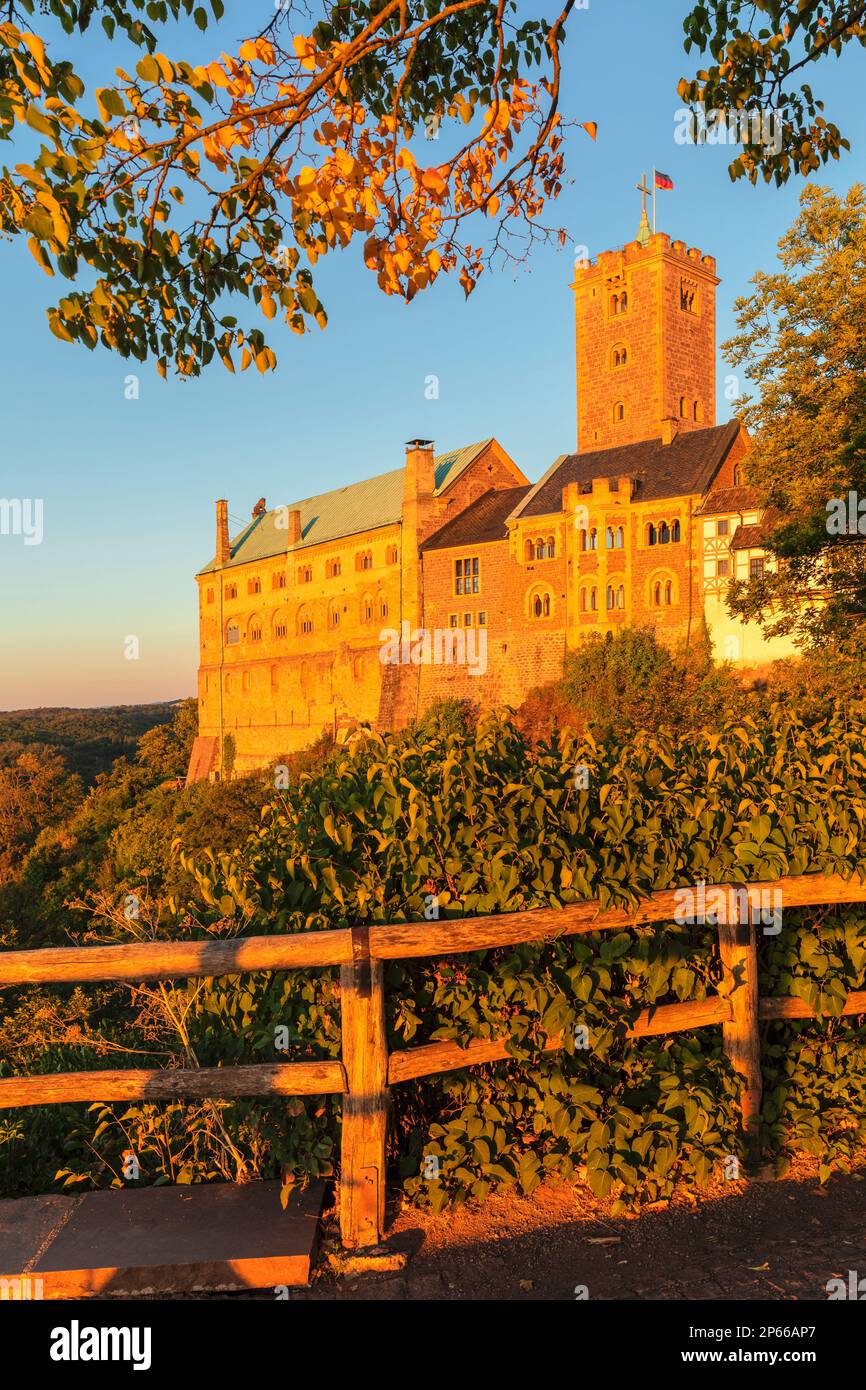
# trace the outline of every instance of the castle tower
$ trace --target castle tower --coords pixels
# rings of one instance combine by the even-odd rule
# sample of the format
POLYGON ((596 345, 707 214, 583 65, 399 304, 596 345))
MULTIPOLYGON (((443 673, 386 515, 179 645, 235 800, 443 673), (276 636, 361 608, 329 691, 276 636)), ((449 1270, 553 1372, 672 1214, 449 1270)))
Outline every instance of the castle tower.
POLYGON ((602 252, 595 261, 576 261, 574 279, 577 377, 578 450, 583 453, 657 438, 686 430, 703 429, 715 425, 715 294, 717 283, 714 258, 669 237, 642 227, 642 237, 619 250, 602 252))

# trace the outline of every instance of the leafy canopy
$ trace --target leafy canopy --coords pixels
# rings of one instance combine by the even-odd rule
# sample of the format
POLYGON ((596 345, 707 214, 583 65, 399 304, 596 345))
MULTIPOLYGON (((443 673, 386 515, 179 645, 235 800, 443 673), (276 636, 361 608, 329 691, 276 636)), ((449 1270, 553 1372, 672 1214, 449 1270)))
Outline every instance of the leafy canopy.
POLYGON ((693 77, 680 80, 679 94, 690 103, 702 105, 706 110, 778 112, 784 121, 779 144, 748 144, 729 168, 732 179, 747 177, 754 184, 759 176, 780 186, 795 172, 806 177, 850 145, 835 125, 823 118, 824 103, 814 95, 811 85, 800 78, 829 56, 838 57, 846 43, 866 44, 866 0, 701 0, 685 19, 686 51, 694 47, 710 54, 710 63, 693 77))
POLYGON ((63 34, 85 31, 96 17, 131 62, 90 96, 70 61, 56 55, 44 14, 37 34, 22 27, 35 0, 18 0, 0 27, 0 138, 24 124, 43 139, 35 159, 4 169, 0 181, 0 231, 27 236, 30 250, 47 275, 60 274, 79 286, 48 311, 51 330, 64 341, 98 344, 189 377, 218 357, 228 369, 273 369, 277 361, 258 319, 246 327, 224 309, 226 297, 252 299, 266 322, 280 315, 298 334, 327 321, 309 266, 360 237, 365 262, 384 292, 410 299, 446 272, 457 272, 467 295, 491 258, 523 256, 533 239, 553 234, 539 220, 546 202, 559 194, 563 167, 559 113, 560 51, 570 0, 552 25, 540 20, 518 21, 516 0, 325 2, 316 23, 307 8, 281 3, 262 30, 199 66, 159 51, 160 32, 168 22, 190 14, 202 31, 223 17, 223 0, 129 0, 50 0, 46 8, 63 34), (475 214, 488 218, 492 238, 468 227, 475 214), (437 139, 442 125, 442 144, 410 145, 415 134, 437 139))
POLYGON ((741 418, 754 436, 747 476, 776 514, 767 546, 777 556, 777 568, 761 577, 730 586, 731 610, 747 618, 760 618, 770 633, 792 632, 805 642, 850 635, 866 618, 866 557, 856 518, 853 531, 831 524, 841 502, 848 514, 849 491, 866 500, 866 187, 855 184, 844 198, 816 185, 804 189, 799 216, 779 244, 779 270, 755 274, 753 292, 735 302, 739 333, 722 347, 733 366, 743 366, 757 393, 742 398, 741 418), (820 595, 821 604, 803 604, 807 594, 820 595))

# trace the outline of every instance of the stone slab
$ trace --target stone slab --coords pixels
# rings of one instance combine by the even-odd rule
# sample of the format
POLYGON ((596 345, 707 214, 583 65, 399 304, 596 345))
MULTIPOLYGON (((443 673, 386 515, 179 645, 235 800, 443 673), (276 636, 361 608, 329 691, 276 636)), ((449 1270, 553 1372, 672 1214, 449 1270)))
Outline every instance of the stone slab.
POLYGON ((42 1297, 55 1298, 271 1288, 282 1285, 307 1284, 324 1193, 323 1184, 316 1184, 291 1199, 284 1211, 280 1204, 280 1185, 276 1182, 257 1182, 244 1185, 216 1184, 91 1192, 75 1198, 38 1198, 0 1203, 0 1235, 10 1227, 10 1239, 0 1238, 0 1267, 13 1275, 26 1271, 41 1282, 42 1297), (35 1236, 48 1217, 33 1208, 33 1203, 69 1202, 70 1213, 38 1258, 20 1261, 33 1246, 35 1236), (14 1206, 20 1209, 6 1216, 1 1209, 14 1206))

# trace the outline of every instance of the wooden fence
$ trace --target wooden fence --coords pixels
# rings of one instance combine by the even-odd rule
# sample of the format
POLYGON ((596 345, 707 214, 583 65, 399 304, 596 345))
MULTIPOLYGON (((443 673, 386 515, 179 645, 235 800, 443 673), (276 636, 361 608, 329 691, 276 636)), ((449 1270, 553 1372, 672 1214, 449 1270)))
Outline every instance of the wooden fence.
MULTIPOLYGON (((491 916, 350 928, 300 934, 198 942, 149 943, 0 952, 0 987, 28 983, 136 982, 183 977, 202 978, 245 972, 340 966, 342 1059, 195 1069, 110 1070, 0 1078, 0 1109, 61 1102, 343 1094, 340 1200, 341 1234, 346 1248, 372 1247, 381 1241, 385 1217, 385 1148, 390 1086, 411 1079, 508 1057, 507 1039, 431 1043, 387 1053, 382 961, 453 954, 675 920, 683 902, 681 889, 652 893, 634 911, 600 910, 593 902, 491 916)), ((866 884, 833 876, 807 875, 751 885, 711 885, 706 894, 727 893, 730 910, 717 914, 723 977, 719 993, 705 1000, 653 1007, 640 1013, 628 1032, 633 1037, 670 1034, 721 1023, 724 1049, 743 1078, 742 1113, 745 1134, 753 1137, 761 1102, 760 1021, 814 1017, 806 1003, 798 998, 758 998, 756 925, 765 893, 780 893, 783 909, 866 901, 866 884)), ((866 990, 850 993, 843 1014, 866 1013, 866 990)), ((561 1048, 561 1039, 550 1038, 547 1050, 561 1048)))

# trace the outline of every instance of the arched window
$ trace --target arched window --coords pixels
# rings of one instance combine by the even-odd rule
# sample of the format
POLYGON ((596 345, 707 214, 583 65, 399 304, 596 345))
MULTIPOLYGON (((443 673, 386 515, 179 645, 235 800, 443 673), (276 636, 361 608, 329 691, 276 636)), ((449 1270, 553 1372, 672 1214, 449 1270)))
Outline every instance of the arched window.
POLYGON ((229 600, 237 598, 237 585, 233 583, 225 586, 225 598, 229 600))
POLYGON ((623 402, 617 402, 613 408, 613 419, 615 423, 623 422, 625 417, 625 407, 623 402))
POLYGON ((388 603, 384 598, 380 598, 378 604, 378 614, 380 618, 384 618, 388 616, 388 603))
POLYGON ((669 606, 672 604, 673 596, 673 585, 671 580, 666 580, 664 588, 664 600, 666 605, 669 606))
POLYGON ((273 573, 272 586, 275 589, 284 589, 286 586, 286 573, 283 571, 273 573))
POLYGON ((312 633, 314 629, 312 613, 309 608, 303 606, 298 610, 297 621, 297 630, 299 635, 308 635, 312 633))
POLYGON ((592 528, 588 534, 588 538, 587 547, 589 551, 597 551, 598 547, 598 536, 596 528, 592 528))
POLYGON ((624 549, 624 529, 622 525, 616 528, 615 539, 615 548, 620 549, 624 549))
POLYGON ((582 613, 588 611, 588 591, 585 587, 580 590, 579 601, 579 608, 582 613))
POLYGON ((619 296, 615 293, 611 299, 611 314, 614 316, 618 315, 620 308, 619 296))
POLYGON ((658 534, 658 544, 668 544, 670 541, 670 529, 668 524, 666 521, 662 521, 659 527, 658 534))
POLYGON ((338 606, 330 603, 328 611, 328 624, 329 628, 334 629, 339 626, 340 620, 340 610, 338 606))
POLYGON ((535 543, 535 560, 541 560, 544 558, 545 548, 543 539, 538 538, 535 543))
POLYGON ((326 569, 326 577, 338 577, 341 573, 341 562, 338 557, 327 562, 326 569))
POLYGON ((249 620, 248 634, 250 642, 259 642, 262 638, 262 623, 260 617, 254 616, 249 620))
POLYGON ((368 623, 373 620, 374 612, 374 605, 372 596, 368 595, 364 595, 361 601, 361 614, 363 622, 368 623))
POLYGON ((608 585, 606 591, 606 606, 609 611, 614 609, 615 604, 615 592, 612 585, 608 585))
POLYGON ((533 601, 533 613, 535 617, 542 617, 542 600, 540 595, 536 595, 533 601))
POLYGON ((681 528, 679 519, 675 519, 672 524, 671 529, 671 542, 676 543, 680 541, 681 537, 681 528))
POLYGON ((661 599, 662 587, 660 581, 656 581, 653 587, 653 604, 656 608, 661 606, 661 599))
POLYGON ((695 422, 702 422, 703 416, 702 406, 700 400, 695 400, 693 406, 693 418, 695 422))
POLYGON ((649 523, 647 530, 647 544, 654 547, 657 543, 657 533, 655 525, 653 523, 649 523))
POLYGON ((280 639, 287 637, 287 620, 285 614, 281 613, 275 617, 273 627, 273 634, 275 638, 280 639))
POLYGON ((386 563, 391 564, 396 564, 398 559, 398 549, 396 545, 392 545, 387 548, 386 555, 386 563))
POLYGON ((617 587, 616 594, 616 608, 620 610, 624 610, 624 587, 621 585, 617 587))
POLYGON ((528 562, 534 560, 534 546, 531 539, 527 539, 525 543, 525 560, 528 562))
POLYGON ((623 344, 618 344, 612 349, 610 359, 610 364, 613 368, 617 368, 625 366, 627 362, 627 349, 623 344))
POLYGON ((597 611, 597 590, 594 586, 590 591, 590 611, 595 612, 597 611))
POLYGON ((588 534, 585 527, 581 527, 579 534, 579 550, 582 552, 586 552, 588 548, 588 534))
POLYGON ((227 645, 237 644, 240 640, 240 634, 239 623, 236 621, 232 621, 227 624, 225 640, 227 645))
POLYGON ((555 537, 549 536, 546 543, 546 558, 555 558, 555 537))
POLYGON ((261 592, 261 582, 259 577, 253 577, 248 582, 248 594, 257 594, 261 592))
POLYGON ((540 589, 530 591, 529 602, 529 615, 534 618, 546 618, 551 616, 552 607, 551 596, 549 592, 540 589))
POLYGON ((620 301, 619 310, 620 314, 624 314, 627 310, 628 306, 628 295, 624 290, 620 297, 620 301))
POLYGON ((680 417, 684 419, 686 416, 686 399, 683 395, 680 399, 680 417))
POLYGON ((609 550, 614 548, 614 529, 609 525, 606 529, 606 546, 609 550))
POLYGON ((250 692, 252 682, 251 679, 251 673, 245 670, 242 677, 242 687, 244 692, 250 692))

